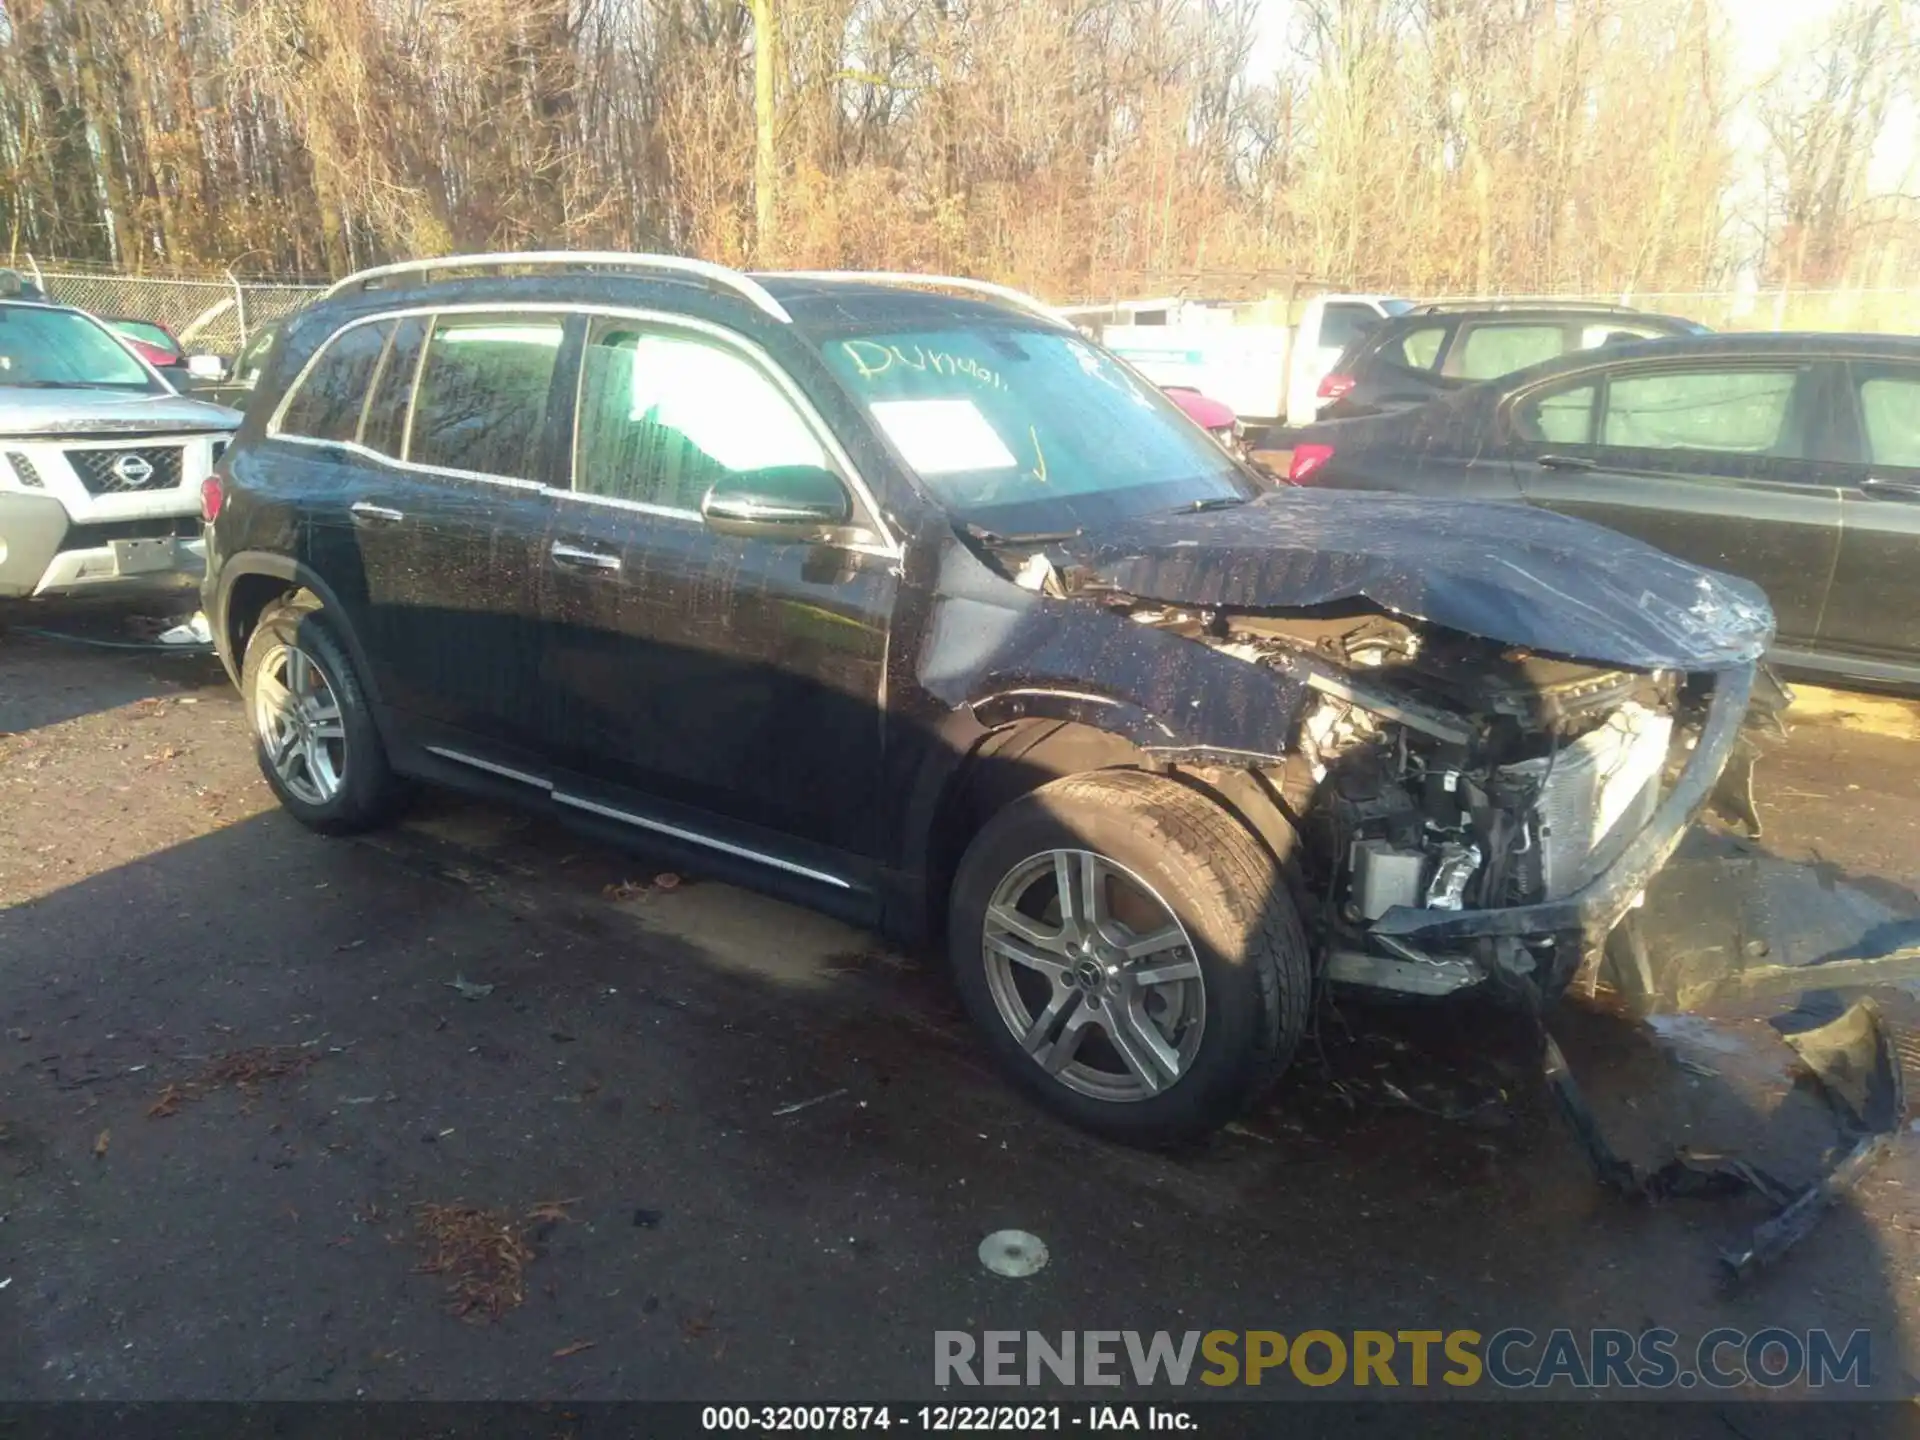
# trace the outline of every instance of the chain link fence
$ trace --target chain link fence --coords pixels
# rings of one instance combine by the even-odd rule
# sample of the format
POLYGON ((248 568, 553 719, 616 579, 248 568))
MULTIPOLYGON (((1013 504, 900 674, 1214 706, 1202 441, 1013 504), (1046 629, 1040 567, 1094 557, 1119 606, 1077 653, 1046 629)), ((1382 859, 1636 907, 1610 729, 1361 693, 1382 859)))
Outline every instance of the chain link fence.
POLYGON ((102 317, 150 320, 164 325, 174 332, 188 353, 212 353, 232 357, 261 325, 278 320, 316 297, 325 288, 319 285, 242 281, 229 278, 178 279, 135 276, 55 263, 44 267, 30 259, 16 267, 56 302, 75 306, 102 317))
MULTIPOLYGON (((130 276, 70 262, 35 263, 30 258, 16 267, 40 284, 51 298, 103 316, 155 320, 171 328, 189 351, 234 355, 259 326, 282 318, 320 294, 324 285, 236 280, 230 277, 183 279, 130 276)), ((1425 295, 1409 289, 1398 292, 1436 303, 1559 301, 1617 304, 1689 318, 1716 330, 1789 330, 1920 334, 1920 288, 1766 289, 1749 288, 1717 291, 1598 291, 1569 289, 1544 292, 1479 295, 1425 295)))

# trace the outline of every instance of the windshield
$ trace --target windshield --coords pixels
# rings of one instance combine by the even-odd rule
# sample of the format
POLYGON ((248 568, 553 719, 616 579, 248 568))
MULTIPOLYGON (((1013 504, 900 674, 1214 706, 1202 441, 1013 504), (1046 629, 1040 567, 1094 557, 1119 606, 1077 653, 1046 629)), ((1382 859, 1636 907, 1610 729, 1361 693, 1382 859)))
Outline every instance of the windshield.
POLYGON ((0 388, 105 388, 160 394, 168 393, 109 330, 79 312, 29 306, 0 306, 0 388))
POLYGON ((1072 332, 987 323, 956 329, 844 336, 822 342, 826 361, 929 490, 956 515, 1000 535, 1072 531, 1148 513, 1248 498, 1256 488, 1214 441, 1185 417, 1174 403, 1111 356, 1072 332))

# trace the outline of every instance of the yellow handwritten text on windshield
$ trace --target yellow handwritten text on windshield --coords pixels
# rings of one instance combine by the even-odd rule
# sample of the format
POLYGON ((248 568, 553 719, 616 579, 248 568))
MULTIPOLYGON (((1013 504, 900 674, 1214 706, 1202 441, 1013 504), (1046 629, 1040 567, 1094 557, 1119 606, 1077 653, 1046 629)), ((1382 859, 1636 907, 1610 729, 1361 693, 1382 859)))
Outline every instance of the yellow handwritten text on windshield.
POLYGON ((871 380, 898 365, 920 372, 929 372, 944 376, 960 376, 996 390, 1007 390, 1006 383, 999 373, 971 358, 917 345, 890 345, 868 340, 845 340, 841 345, 862 380, 871 380))

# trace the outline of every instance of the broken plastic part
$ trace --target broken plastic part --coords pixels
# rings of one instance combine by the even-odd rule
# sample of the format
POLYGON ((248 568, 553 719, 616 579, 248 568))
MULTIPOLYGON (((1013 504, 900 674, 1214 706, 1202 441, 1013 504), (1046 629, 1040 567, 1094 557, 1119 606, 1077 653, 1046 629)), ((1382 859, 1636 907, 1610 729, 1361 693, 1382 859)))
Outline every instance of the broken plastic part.
POLYGON ((1897 1050, 1885 1021, 1871 1001, 1862 999, 1829 1025, 1783 1037, 1798 1053, 1840 1124, 1850 1147, 1833 1169, 1798 1191, 1746 1162, 1679 1151, 1662 1167, 1646 1173, 1616 1153, 1606 1139, 1551 1034, 1541 1025, 1543 1073, 1561 1111, 1601 1184, 1633 1199, 1718 1198, 1754 1192, 1776 1207, 1775 1215, 1755 1228, 1744 1247, 1722 1252, 1723 1279, 1731 1288, 1776 1261, 1811 1231, 1823 1211, 1887 1154, 1905 1114, 1904 1078, 1897 1050))

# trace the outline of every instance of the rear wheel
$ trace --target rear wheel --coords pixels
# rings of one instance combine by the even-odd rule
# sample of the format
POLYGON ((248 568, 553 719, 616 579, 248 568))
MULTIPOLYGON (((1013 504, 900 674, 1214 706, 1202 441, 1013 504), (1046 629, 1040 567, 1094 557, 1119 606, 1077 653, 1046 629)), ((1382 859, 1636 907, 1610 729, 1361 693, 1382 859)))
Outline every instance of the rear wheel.
POLYGON ((369 829, 389 817, 402 789, 390 767, 363 690, 349 658, 322 611, 294 602, 281 602, 264 612, 249 638, 242 674, 242 691, 262 773, 285 809, 311 828, 331 835, 369 829))
POLYGON ((1171 779, 1129 771, 1103 771, 1056 781, 1009 805, 985 825, 963 858, 953 891, 948 949, 964 1002, 1012 1080, 1082 1127, 1131 1143, 1160 1144, 1193 1139, 1231 1120, 1285 1069, 1304 1027, 1312 987, 1309 953, 1286 876, 1272 855, 1226 811, 1171 779))

